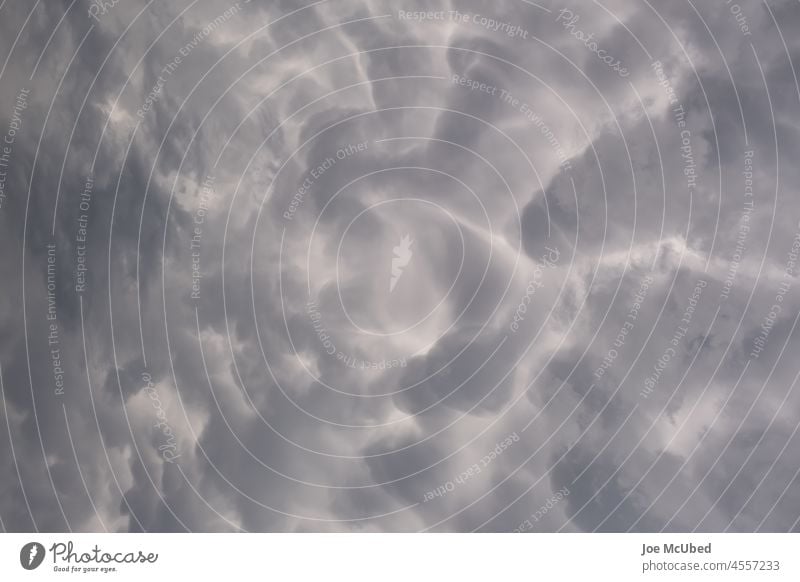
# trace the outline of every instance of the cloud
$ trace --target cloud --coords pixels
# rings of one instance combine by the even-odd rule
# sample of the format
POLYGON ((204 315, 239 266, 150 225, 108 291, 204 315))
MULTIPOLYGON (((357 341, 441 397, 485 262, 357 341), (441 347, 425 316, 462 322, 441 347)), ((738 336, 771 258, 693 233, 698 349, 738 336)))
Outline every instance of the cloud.
POLYGON ((83 2, 4 6, 0 127, 0 232, 2 425, 0 432, 0 523, 6 531, 797 531, 796 339, 798 231, 796 111, 800 98, 795 71, 799 43, 788 31, 800 15, 792 3, 721 9, 614 1, 602 6, 409 2, 402 8, 383 2, 120 3, 92 16, 83 2))

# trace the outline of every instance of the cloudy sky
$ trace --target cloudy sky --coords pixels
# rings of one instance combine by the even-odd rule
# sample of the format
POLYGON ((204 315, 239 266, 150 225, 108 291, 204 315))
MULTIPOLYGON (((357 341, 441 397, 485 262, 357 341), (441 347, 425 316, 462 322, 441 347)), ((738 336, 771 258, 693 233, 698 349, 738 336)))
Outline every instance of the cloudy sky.
POLYGON ((0 3, 0 480, 0 527, 6 531, 800 531, 800 329, 800 166, 799 4, 794 0, 655 3, 647 0, 554 3, 546 1, 226 0, 5 0, 0 3))

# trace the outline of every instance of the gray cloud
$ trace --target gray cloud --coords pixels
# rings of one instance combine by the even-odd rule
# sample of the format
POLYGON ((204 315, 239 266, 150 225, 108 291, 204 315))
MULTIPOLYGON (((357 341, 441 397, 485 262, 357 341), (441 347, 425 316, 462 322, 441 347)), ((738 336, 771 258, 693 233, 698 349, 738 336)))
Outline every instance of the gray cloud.
POLYGON ((797 159, 797 5, 787 2, 743 6, 740 18, 728 8, 618 1, 589 5, 502 3, 260 2, 202 0, 163 4, 125 1, 91 17, 88 2, 3 5, 0 53, 9 57, 0 74, 0 179, 2 425, 0 440, 0 522, 6 531, 797 531, 797 350, 799 220, 797 159), (429 20, 408 16, 419 11, 437 11, 429 20))

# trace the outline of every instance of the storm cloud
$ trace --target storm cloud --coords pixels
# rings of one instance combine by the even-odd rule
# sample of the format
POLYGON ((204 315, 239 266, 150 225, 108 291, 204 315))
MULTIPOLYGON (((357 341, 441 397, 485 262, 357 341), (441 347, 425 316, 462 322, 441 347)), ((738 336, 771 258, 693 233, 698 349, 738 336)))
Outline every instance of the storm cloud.
POLYGON ((350 0, 282 1, 9 0, 0 4, 0 322, 0 525, 4 531, 799 531, 799 411, 800 199, 798 195, 800 8, 796 2, 708 3, 613 0, 592 3, 350 0))

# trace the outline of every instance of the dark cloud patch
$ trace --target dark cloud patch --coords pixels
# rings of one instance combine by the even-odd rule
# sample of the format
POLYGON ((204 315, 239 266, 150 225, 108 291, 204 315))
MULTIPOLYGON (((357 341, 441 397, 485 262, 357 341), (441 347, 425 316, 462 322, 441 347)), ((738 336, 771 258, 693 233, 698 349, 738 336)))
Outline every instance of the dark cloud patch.
POLYGON ((410 3, 401 10, 440 10, 442 16, 423 23, 388 3, 253 2, 153 4, 132 24, 145 2, 119 2, 94 19, 84 3, 38 3, 6 3, 0 45, 8 59, 0 85, 0 353, 4 402, 0 433, 0 517, 8 531, 511 531, 786 531, 797 527, 795 352, 798 233, 797 169, 796 4, 743 5, 740 18, 728 7, 649 5, 572 6, 573 24, 530 3, 410 3), (608 59, 627 67, 620 76, 608 59))

